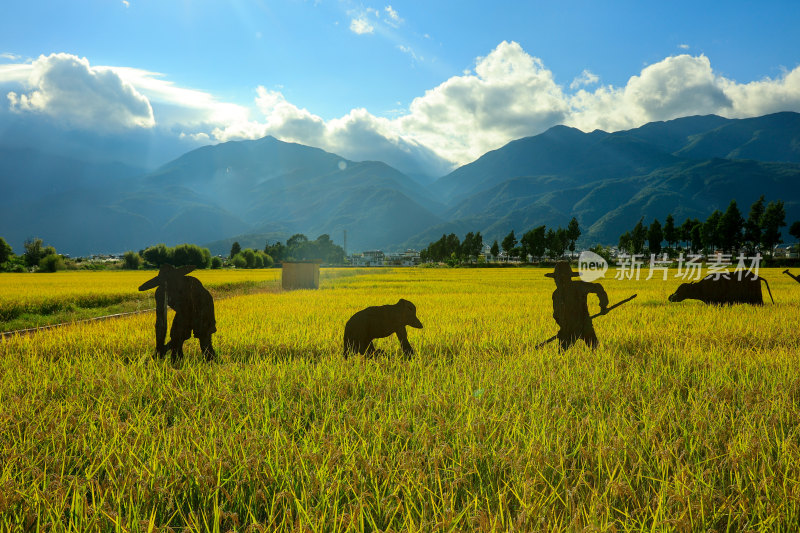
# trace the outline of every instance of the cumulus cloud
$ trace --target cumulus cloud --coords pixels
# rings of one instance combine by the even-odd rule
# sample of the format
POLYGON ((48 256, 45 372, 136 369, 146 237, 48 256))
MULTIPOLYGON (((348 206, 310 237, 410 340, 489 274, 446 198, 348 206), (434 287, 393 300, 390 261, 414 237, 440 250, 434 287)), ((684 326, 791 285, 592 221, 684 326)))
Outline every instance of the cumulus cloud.
POLYGON ((713 72, 708 57, 702 56, 679 55, 667 58, 643 69, 639 76, 632 76, 624 87, 617 88, 609 86, 598 88, 595 92, 580 91, 569 99, 571 110, 568 123, 584 130, 599 129, 614 131, 638 126, 651 121, 667 120, 679 117, 700 114, 718 114, 724 116, 737 116, 731 94, 725 90, 726 80, 713 72))
POLYGON ((539 132, 564 121, 569 110, 563 91, 555 82, 551 71, 545 68, 540 60, 525 53, 518 43, 503 42, 487 56, 477 60, 474 73, 453 77, 411 102, 409 114, 396 119, 400 130, 418 142, 429 147, 450 161, 464 163, 513 139, 539 132))
POLYGON ((149 128, 155 125, 153 111, 147 98, 113 71, 92 68, 87 59, 68 54, 52 54, 48 56, 41 56, 29 65, 15 65, 16 69, 5 69, 5 75, 0 72, 0 78, 15 76, 17 81, 21 81, 25 89, 19 93, 12 91, 6 95, 11 110, 18 113, 32 112, 48 115, 71 126, 102 130, 112 130, 134 128, 149 128))
POLYGON ((720 79, 720 85, 722 89, 732 102, 730 109, 726 116, 738 118, 743 117, 758 116, 770 113, 789 110, 800 112, 800 66, 790 71, 784 72, 782 76, 776 79, 768 78, 745 84, 740 84, 724 78, 720 79))
POLYGON ((569 88, 574 90, 579 88, 585 86, 593 85, 599 82, 599 76, 596 75, 585 69, 581 74, 572 81, 569 88))
POLYGON ((393 146, 408 154, 426 154, 429 161, 437 156, 455 164, 464 164, 517 138, 541 133, 553 125, 566 124, 587 131, 598 129, 613 131, 637 127, 651 121, 671 119, 694 114, 716 114, 732 118, 748 117, 784 110, 800 111, 800 67, 780 77, 742 84, 725 78, 714 72, 707 56, 675 55, 646 67, 620 87, 605 85, 588 91, 587 86, 599 83, 599 76, 586 69, 570 83, 569 92, 559 85, 540 59, 530 55, 516 42, 502 42, 486 56, 477 59, 474 68, 447 80, 413 100, 406 113, 391 119, 374 116, 364 109, 355 109, 342 118, 327 121, 288 102, 281 93, 260 88, 257 104, 265 119, 216 130, 214 134, 219 139, 253 137, 270 134, 282 139, 321 147, 354 159, 364 158, 366 145, 393 146))
POLYGON ((451 169, 451 165, 428 148, 398 133, 395 121, 373 115, 363 108, 353 109, 345 116, 327 121, 305 109, 291 104, 280 91, 259 87, 257 91, 256 105, 264 117, 263 121, 247 120, 216 128, 212 133, 213 138, 221 141, 256 138, 271 135, 288 142, 296 142, 321 148, 336 153, 353 160, 381 160, 406 172, 442 174, 451 169))
POLYGON ((350 30, 358 35, 369 34, 374 32, 374 28, 369 21, 365 15, 361 15, 352 19, 350 25, 350 30))
MULTIPOLYGON (((529 54, 516 42, 502 42, 484 57, 478 57, 472 67, 419 95, 404 111, 381 118, 360 107, 339 118, 326 121, 311 110, 294 105, 280 91, 258 86, 253 109, 216 100, 210 93, 176 86, 159 74, 131 68, 90 66, 87 60, 64 54, 41 57, 31 64, 0 64, 0 83, 16 83, 26 90, 9 92, 6 99, 14 112, 47 114, 85 127, 152 127, 154 120, 185 138, 213 142, 273 135, 279 139, 319 147, 354 160, 379 159, 406 171, 439 173, 470 161, 517 138, 538 134, 559 123, 590 131, 596 129, 611 131, 633 128, 654 120, 666 120, 694 114, 716 114, 731 118, 741 118, 781 111, 800 111, 800 66, 779 76, 743 83, 726 78, 713 70, 709 57, 684 54, 668 57, 641 70, 620 86, 598 85, 601 77, 586 69, 567 85, 559 83, 541 59, 529 54)), ((397 48, 413 56, 413 49, 397 48)))

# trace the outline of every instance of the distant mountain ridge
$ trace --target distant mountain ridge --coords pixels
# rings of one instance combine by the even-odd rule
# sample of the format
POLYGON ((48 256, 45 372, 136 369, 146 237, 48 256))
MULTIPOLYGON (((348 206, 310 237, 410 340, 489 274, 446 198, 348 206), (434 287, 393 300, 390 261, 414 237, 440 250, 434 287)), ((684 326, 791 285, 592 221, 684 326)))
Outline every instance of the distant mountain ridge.
POLYGON ((786 112, 748 119, 727 119, 716 116, 696 116, 651 123, 635 129, 610 133, 597 130, 589 133, 559 125, 539 135, 516 140, 437 180, 432 186, 448 204, 447 222, 406 241, 405 246, 421 247, 445 233, 481 230, 485 240, 501 239, 511 228, 519 232, 541 224, 565 226, 573 215, 579 220, 583 234, 579 243, 585 245, 596 243, 615 244, 620 234, 634 225, 643 216, 649 221, 671 213, 680 221, 689 216, 704 218, 715 209, 725 209, 731 199, 736 199, 744 213, 762 193, 769 200, 784 200, 789 222, 800 218, 800 113, 786 112))
POLYGON ((301 231, 313 239, 325 232, 338 244, 347 230, 348 250, 419 248, 440 237, 442 233, 480 231, 488 243, 513 229, 519 233, 540 224, 563 225, 576 215, 584 232, 580 244, 613 243, 643 215, 649 221, 673 213, 679 222, 687 216, 705 217, 714 209, 724 209, 733 197, 744 212, 760 195, 785 201, 788 223, 800 217, 800 114, 788 112, 735 121, 715 116, 688 117, 612 133, 557 126, 535 136, 513 141, 427 185, 379 161, 351 161, 323 150, 268 137, 249 141, 234 141, 195 149, 149 173, 131 166, 73 160, 36 151, 0 147, 0 178, 5 193, 0 200, 0 234, 19 252, 24 239, 36 236, 72 255, 138 249, 157 243, 228 243, 231 237, 277 238, 301 231))

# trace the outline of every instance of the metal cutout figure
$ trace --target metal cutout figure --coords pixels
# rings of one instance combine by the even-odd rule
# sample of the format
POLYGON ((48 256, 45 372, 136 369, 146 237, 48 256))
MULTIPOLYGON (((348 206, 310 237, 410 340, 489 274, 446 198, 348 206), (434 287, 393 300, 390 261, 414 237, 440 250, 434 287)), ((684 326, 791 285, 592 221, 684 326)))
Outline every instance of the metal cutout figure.
POLYGON ((716 275, 712 273, 699 281, 681 284, 672 295, 668 298, 670 302, 681 302, 687 299, 696 299, 708 304, 724 305, 729 304, 744 304, 763 305, 764 301, 762 295, 761 284, 762 280, 766 286, 773 304, 774 302, 767 280, 751 272, 747 272, 742 275, 735 273, 716 275))
POLYGON ((598 283, 591 283, 580 280, 571 280, 580 274, 573 271, 569 263, 565 261, 558 261, 554 268, 554 272, 545 274, 545 276, 553 278, 556 284, 556 288, 552 295, 553 309, 553 317, 556 321, 560 329, 556 335, 561 349, 566 350, 579 340, 583 340, 586 344, 594 350, 598 344, 598 339, 594 330, 591 317, 588 310, 587 299, 588 295, 592 293, 597 295, 601 310, 600 314, 608 313, 608 297, 603 287, 598 283))
POLYGON ((139 292, 155 288, 156 312, 156 354, 163 358, 170 349, 173 365, 183 358, 183 343, 193 335, 199 340, 202 353, 208 361, 215 360, 216 354, 212 346, 211 335, 216 331, 213 298, 198 279, 185 275, 195 270, 195 266, 185 266, 177 268, 165 264, 161 266, 158 275, 139 286, 139 292), (165 343, 167 324, 167 305, 176 312, 172 323, 169 342, 165 343))
POLYGON ((413 355, 414 351, 407 338, 406 325, 419 329, 424 327, 416 315, 416 306, 411 302, 401 298, 396 304, 368 307, 356 313, 346 322, 344 336, 344 355, 346 359, 351 352, 373 356, 381 351, 375 349, 373 339, 387 337, 395 333, 407 358, 413 355))

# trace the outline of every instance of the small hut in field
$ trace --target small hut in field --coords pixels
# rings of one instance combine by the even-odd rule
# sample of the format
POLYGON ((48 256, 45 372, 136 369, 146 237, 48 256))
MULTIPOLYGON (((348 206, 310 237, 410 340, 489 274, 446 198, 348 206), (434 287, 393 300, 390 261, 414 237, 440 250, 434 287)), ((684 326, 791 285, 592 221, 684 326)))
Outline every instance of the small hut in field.
POLYGON ((282 263, 282 290, 307 289, 319 289, 319 270, 321 261, 317 260, 309 261, 294 261, 282 263))

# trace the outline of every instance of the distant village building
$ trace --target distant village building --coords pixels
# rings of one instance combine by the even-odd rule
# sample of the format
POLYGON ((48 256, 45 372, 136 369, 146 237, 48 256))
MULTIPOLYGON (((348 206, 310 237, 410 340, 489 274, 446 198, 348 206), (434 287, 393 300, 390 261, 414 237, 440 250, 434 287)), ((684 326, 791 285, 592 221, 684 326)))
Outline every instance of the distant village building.
POLYGON ((478 258, 483 257, 486 262, 491 262, 497 259, 491 252, 491 246, 484 243, 478 258))
POLYGON ((384 252, 380 250, 372 250, 363 252, 363 256, 366 264, 365 266, 382 266, 385 258, 384 252))
POLYGON ((797 246, 791 245, 787 246, 779 246, 775 248, 774 254, 776 258, 780 258, 795 259, 799 257, 798 252, 797 246))
POLYGON ((419 251, 409 249, 404 252, 392 253, 387 255, 382 250, 373 250, 365 251, 360 254, 354 254, 349 257, 349 263, 353 266, 367 267, 384 266, 402 266, 407 267, 419 265, 421 261, 419 251))
POLYGON ((354 266, 383 266, 385 255, 381 250, 369 250, 359 254, 353 254, 351 257, 351 264, 354 266))
POLYGON ((384 259, 384 264, 388 266, 404 266, 409 267, 418 265, 421 261, 419 251, 409 249, 404 252, 390 254, 384 259))

